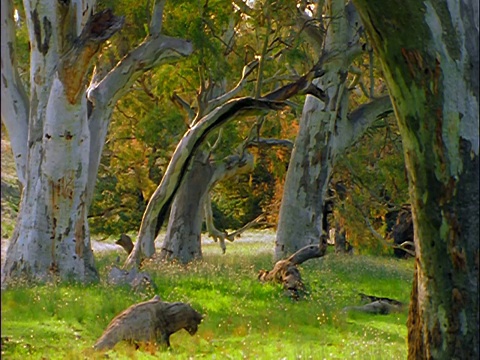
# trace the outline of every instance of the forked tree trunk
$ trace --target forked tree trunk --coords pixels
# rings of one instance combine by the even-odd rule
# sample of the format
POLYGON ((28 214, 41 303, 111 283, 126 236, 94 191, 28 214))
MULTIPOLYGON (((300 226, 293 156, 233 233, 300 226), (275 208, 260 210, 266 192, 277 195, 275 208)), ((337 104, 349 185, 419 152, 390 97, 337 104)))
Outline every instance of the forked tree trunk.
POLYGON ((349 66, 354 56, 359 55, 358 40, 360 21, 351 3, 345 6, 343 1, 331 0, 328 4, 330 22, 325 42, 325 53, 336 54, 324 67, 326 73, 319 82, 318 87, 328 89, 325 101, 309 96, 305 102, 299 129, 286 177, 277 232, 275 250, 275 259, 281 259, 309 244, 319 244, 322 233, 322 222, 324 201, 337 155, 344 151, 356 141, 375 120, 392 112, 390 100, 386 97, 379 98, 357 108, 348 115, 348 92, 345 82, 349 66))
MULTIPOLYGON (((16 278, 34 279, 43 281, 58 276, 62 279, 75 279, 81 281, 95 280, 97 275, 93 260, 87 221, 86 195, 90 139, 87 117, 87 102, 85 97, 81 96, 83 88, 83 77, 87 71, 90 60, 101 44, 122 26, 123 20, 106 11, 91 16, 86 23, 82 23, 82 3, 75 8, 49 2, 41 5, 25 1, 31 48, 31 78, 27 157, 25 178, 17 224, 9 246, 1 280, 7 282, 16 278), (71 35, 78 37, 76 42, 72 42, 71 35)), ((15 138, 24 129, 13 126, 11 132, 15 138)), ((6 14, 2 13, 2 20, 13 16, 11 6, 6 14)), ((3 83, 2 90, 9 96, 9 84, 3 83)), ((17 65, 12 58, 8 66, 13 68, 17 65)))
POLYGON ((409 359, 477 359, 479 355, 479 309, 478 284, 479 254, 479 81, 479 12, 478 1, 400 1, 354 0, 381 62, 395 109, 402 137, 408 174, 414 226, 416 265, 408 324, 409 359))
POLYGON ((10 135, 19 178, 23 185, 23 189, 18 218, 2 270, 2 285, 21 279, 35 280, 72 279, 82 282, 96 280, 98 276, 94 263, 87 220, 87 212, 91 201, 105 135, 115 103, 144 71, 154 66, 191 53, 192 46, 183 40, 166 37, 160 34, 163 0, 155 5, 149 37, 111 71, 102 77, 96 74, 87 90, 85 83, 91 61, 103 43, 122 27, 123 19, 113 15, 110 10, 94 13, 94 0, 79 0, 67 2, 37 1, 24 1, 31 50, 30 77, 30 99, 26 100, 25 91, 18 75, 15 53, 15 32, 13 22, 13 1, 4 0, 1 8, 2 38, 2 119, 10 135))
POLYGON ((248 97, 233 99, 215 108, 195 123, 184 136, 179 143, 170 161, 164 176, 161 182, 151 197, 144 213, 134 249, 126 261, 124 266, 128 268, 140 265, 145 258, 152 257, 155 252, 155 246, 154 242, 159 222, 162 223, 165 218, 168 207, 173 202, 179 187, 188 171, 189 166, 196 152, 203 142, 206 136, 219 127, 243 113, 252 113, 253 111, 279 109, 285 106, 282 102, 297 94, 312 94, 323 98, 323 92, 311 83, 313 79, 323 74, 321 67, 322 63, 320 60, 309 72, 295 81, 280 88, 258 99, 248 97))

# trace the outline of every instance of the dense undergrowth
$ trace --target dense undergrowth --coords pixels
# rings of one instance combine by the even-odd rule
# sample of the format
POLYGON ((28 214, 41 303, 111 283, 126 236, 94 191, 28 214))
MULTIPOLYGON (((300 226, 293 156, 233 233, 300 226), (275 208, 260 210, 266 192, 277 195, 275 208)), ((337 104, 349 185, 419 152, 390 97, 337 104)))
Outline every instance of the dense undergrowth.
MULTIPOLYGON (((206 315, 196 335, 192 337, 183 330, 171 336, 172 350, 163 351, 152 346, 142 347, 138 350, 123 342, 106 353, 93 351, 91 347, 114 316, 132 304, 152 298, 156 291, 150 290, 142 294, 134 293, 126 288, 115 288, 103 283, 85 286, 78 284, 53 284, 33 287, 21 285, 2 291, 2 358, 9 359, 202 359, 406 359, 406 327, 407 311, 388 315, 372 315, 341 311, 345 306, 361 304, 357 292, 389 297, 408 303, 412 274, 412 262, 384 257, 326 255, 323 259, 309 260, 300 268, 309 291, 301 301, 292 301, 277 285, 261 284, 256 279, 257 270, 272 266, 272 244, 259 242, 239 242, 230 246, 225 256, 215 245, 204 245, 204 260, 185 266, 150 261, 145 268, 151 273, 158 287, 157 292, 164 301, 181 301, 190 303, 194 308, 206 315)), ((97 262, 103 279, 119 254, 103 254, 97 262)))

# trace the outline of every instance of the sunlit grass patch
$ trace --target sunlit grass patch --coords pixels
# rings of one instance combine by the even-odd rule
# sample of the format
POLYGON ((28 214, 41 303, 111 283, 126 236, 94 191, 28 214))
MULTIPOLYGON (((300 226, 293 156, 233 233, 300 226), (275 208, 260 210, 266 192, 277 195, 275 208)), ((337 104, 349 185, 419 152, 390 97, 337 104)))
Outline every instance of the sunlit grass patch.
MULTIPOLYGON (((342 311, 343 307, 361 304, 358 292, 389 297, 408 302, 412 275, 412 261, 400 261, 395 259, 363 256, 337 256, 330 254, 320 259, 309 260, 301 266, 302 276, 307 286, 307 294, 298 302, 285 295, 280 285, 257 282, 258 269, 271 269, 273 262, 272 243, 240 242, 230 243, 224 256, 215 243, 204 247, 204 259, 187 265, 148 261, 143 269, 151 274, 158 288, 158 294, 165 301, 181 301, 189 303, 206 317, 193 337, 183 330, 171 336, 172 349, 167 352, 149 345, 138 350, 126 343, 121 343, 105 354, 112 359, 230 359, 404 359, 406 352, 406 311, 384 316, 342 311)), ((125 287, 113 287, 102 281, 98 284, 85 286, 67 283, 32 287, 20 286, 2 292, 2 355, 8 359, 104 359, 103 353, 93 352, 92 346, 114 316, 133 304, 151 298, 151 294, 137 294, 125 287)), ((104 254, 96 261, 103 279, 116 262, 117 254, 104 254)))

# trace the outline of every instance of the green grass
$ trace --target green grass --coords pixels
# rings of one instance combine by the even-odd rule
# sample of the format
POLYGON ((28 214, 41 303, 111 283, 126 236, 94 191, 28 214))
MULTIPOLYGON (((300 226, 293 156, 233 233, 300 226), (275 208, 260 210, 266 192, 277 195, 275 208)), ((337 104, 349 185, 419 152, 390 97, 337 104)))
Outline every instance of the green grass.
MULTIPOLYGON (((146 266, 158 287, 158 293, 164 301, 181 301, 190 303, 194 308, 206 315, 196 335, 192 337, 183 330, 171 336, 172 350, 164 351, 150 347, 137 350, 125 343, 120 343, 107 353, 109 359, 379 359, 406 359, 406 312, 383 316, 341 311, 346 306, 361 304, 357 292, 395 298, 408 303, 411 285, 413 262, 384 257, 380 258, 361 256, 337 256, 330 254, 321 259, 312 259, 303 264, 301 271, 309 293, 301 301, 294 301, 284 295, 280 286, 259 283, 255 277, 260 268, 270 269, 272 265, 271 244, 237 242, 229 247, 226 255, 221 255, 217 245, 204 245, 204 260, 186 266, 149 262, 146 266)), ((2 359, 78 359, 105 358, 105 353, 93 352, 91 347, 114 316, 132 304, 153 297, 153 293, 136 294, 125 288, 113 288, 102 283, 93 285, 61 284, 31 287, 19 286, 2 292, 2 359)), ((109 254, 98 260, 99 269, 104 276, 118 254, 109 254)))

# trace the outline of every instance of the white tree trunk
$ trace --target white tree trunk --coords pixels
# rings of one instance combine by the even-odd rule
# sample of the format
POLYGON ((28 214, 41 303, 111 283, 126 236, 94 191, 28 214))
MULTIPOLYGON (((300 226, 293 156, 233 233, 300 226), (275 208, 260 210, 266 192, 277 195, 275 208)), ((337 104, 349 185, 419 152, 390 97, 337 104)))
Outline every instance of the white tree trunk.
POLYGON ((97 275, 94 265, 86 219, 85 195, 87 178, 89 137, 87 123, 86 102, 85 98, 75 101, 69 96, 72 86, 66 84, 61 72, 68 66, 61 62, 60 54, 64 33, 55 31, 66 18, 61 16, 56 17, 57 10, 54 5, 46 3, 31 9, 27 7, 31 4, 26 3, 26 12, 33 15, 28 18, 29 32, 32 40, 31 59, 31 90, 29 132, 29 147, 25 187, 23 192, 17 224, 7 252, 7 256, 2 275, 2 282, 24 277, 30 279, 47 280, 58 275, 63 279, 71 278, 83 281, 95 279, 97 275), (40 32, 44 37, 35 37, 40 32))
POLYGON ((101 44, 121 28, 124 19, 115 16, 108 10, 94 14, 94 0, 79 0, 67 2, 24 1, 31 47, 30 80, 30 99, 28 103, 17 72, 14 50, 13 9, 11 0, 2 2, 2 118, 10 134, 19 177, 24 186, 16 228, 8 249, 5 264, 2 270, 2 284, 20 278, 43 281, 55 278, 89 281, 98 277, 94 264, 87 219, 87 213, 92 197, 102 149, 112 112, 116 102, 142 73, 158 65, 192 53, 192 47, 189 42, 160 35, 161 19, 164 1, 156 2, 149 37, 111 71, 102 77, 94 78, 87 92, 84 84, 90 61, 100 48, 101 44), (3 62, 4 55, 8 55, 9 61, 3 62), (87 106, 87 96, 91 107, 87 106))
POLYGON ((15 35, 15 27, 13 19, 13 5, 11 1, 1 1, 1 43, 2 65, 1 88, 1 117, 6 126, 9 131, 9 137, 13 152, 18 178, 23 187, 25 186, 27 154, 28 120, 29 108, 28 97, 22 83, 16 66, 15 35))
POLYGON ((326 37, 325 52, 338 54, 326 64, 323 69, 327 72, 319 81, 318 86, 323 89, 327 94, 325 102, 311 96, 307 97, 301 118, 299 131, 295 143, 287 173, 279 218, 275 248, 275 259, 279 260, 310 244, 319 244, 322 233, 322 217, 324 197, 326 192, 337 152, 335 137, 337 133, 336 124, 347 116, 348 96, 345 83, 349 62, 347 55, 348 35, 348 30, 345 12, 345 6, 343 1, 331 0, 329 4, 328 15, 331 19, 326 37))
POLYGON ((328 53, 339 54, 326 64, 324 68, 327 72, 321 80, 319 88, 325 88, 328 96, 325 103, 311 96, 307 97, 303 111, 299 130, 288 168, 280 212, 275 249, 275 258, 279 260, 310 244, 319 244, 322 235, 322 223, 324 202, 336 157, 358 140, 373 122, 379 118, 392 113, 393 109, 388 95, 381 97, 358 107, 347 114, 348 95, 345 84, 346 74, 351 60, 357 51, 359 19, 350 3, 345 8, 342 1, 332 0, 330 4, 330 13, 335 14, 333 22, 328 27, 325 50, 328 53))

